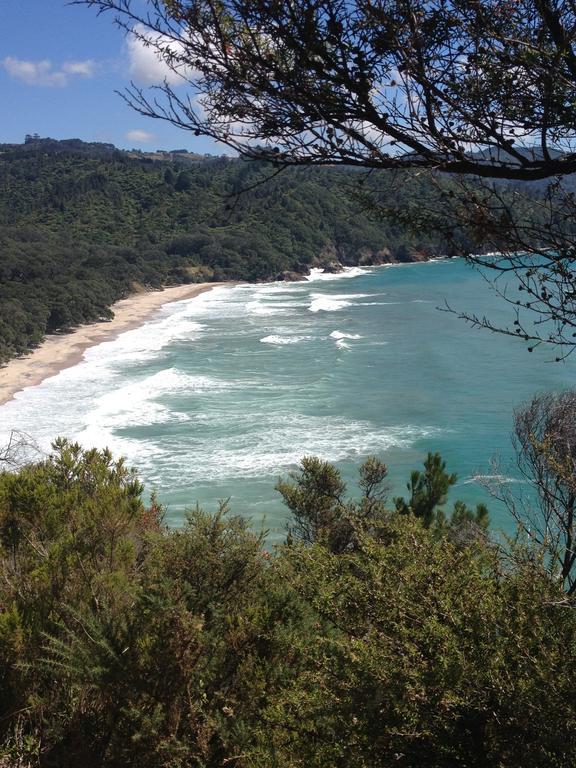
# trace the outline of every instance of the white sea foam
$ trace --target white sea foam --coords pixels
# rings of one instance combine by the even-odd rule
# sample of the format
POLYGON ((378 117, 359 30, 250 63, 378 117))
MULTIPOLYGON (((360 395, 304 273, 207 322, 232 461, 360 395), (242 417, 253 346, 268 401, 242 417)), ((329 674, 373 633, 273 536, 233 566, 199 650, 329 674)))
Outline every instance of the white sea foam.
POLYGON ((275 345, 290 345, 313 339, 315 337, 309 336, 287 336, 275 335, 273 334, 260 339, 260 342, 263 343, 275 345))
POLYGON ((136 427, 148 427, 190 421, 192 416, 176 409, 174 401, 167 405, 159 401, 162 397, 186 394, 213 394, 239 386, 234 382, 225 382, 212 377, 186 374, 174 368, 169 368, 107 392, 96 399, 89 410, 85 415, 83 428, 75 437, 84 445, 98 447, 113 446, 118 453, 134 456, 134 460, 138 460, 137 452, 131 449, 131 441, 117 437, 116 432, 136 427))
MULTIPOLYGON (((64 435, 75 439, 84 434, 95 410, 101 415, 101 407, 110 407, 115 397, 120 404, 112 410, 121 412, 124 407, 128 414, 146 399, 134 383, 125 383, 139 367, 151 362, 161 361, 166 355, 166 348, 177 341, 193 342, 203 335, 206 325, 197 321, 202 296, 169 304, 161 310, 157 318, 87 350, 82 361, 77 365, 63 370, 34 387, 27 388, 1 408, 0 445, 7 441, 10 429, 19 428, 34 436, 45 450, 56 435, 64 435), (101 397, 111 399, 100 402, 101 397)), ((173 378, 163 370, 164 386, 161 375, 152 385, 163 391, 172 391, 179 388, 173 378)), ((151 405, 148 423, 158 423, 172 418, 159 407, 151 405)), ((136 416, 128 418, 127 423, 135 423, 136 416)), ((122 421, 119 416, 111 428, 122 421)), ((181 420, 182 416, 175 415, 174 420, 181 420)))
POLYGON ((147 478, 155 474, 171 487, 186 487, 207 479, 220 480, 268 477, 296 466, 304 455, 316 455, 327 461, 353 460, 371 453, 379 453, 392 448, 406 448, 416 440, 439 431, 431 427, 393 426, 379 428, 370 422, 311 416, 294 413, 253 413, 248 425, 243 415, 228 413, 210 425, 204 435, 185 443, 181 436, 159 443, 149 440, 144 445, 135 441, 123 441, 124 454, 137 456, 147 478), (221 436, 217 441, 210 437, 210 432, 216 425, 221 436))
POLYGON ((98 367, 104 366, 108 368, 116 364, 137 363, 147 361, 156 357, 166 347, 176 341, 183 340, 190 341, 199 338, 205 326, 190 317, 190 308, 180 306, 156 320, 150 321, 139 327, 123 333, 113 340, 102 343, 87 350, 84 359, 98 367))
POLYGON ((371 269, 356 267, 345 267, 343 271, 335 273, 327 272, 323 269, 315 268, 311 269, 309 275, 305 277, 309 282, 320 281, 328 281, 346 278, 351 278, 372 273, 371 269))
MULTIPOLYGON (((323 311, 327 312, 340 310, 353 304, 355 300, 363 299, 372 297, 374 294, 355 293, 345 294, 336 294, 310 293, 311 302, 309 308, 310 312, 316 312, 323 311)), ((361 305, 364 306, 369 305, 369 301, 361 305)))
POLYGON ((353 334, 347 333, 337 330, 330 332, 329 337, 337 340, 348 339, 359 339, 364 338, 358 334, 353 334))
POLYGON ((510 477, 500 474, 479 474, 468 477, 459 484, 464 485, 476 483, 485 484, 512 484, 521 483, 526 482, 519 478, 510 477))
POLYGON ((387 301, 363 302, 361 306, 383 306, 402 305, 408 303, 431 304, 438 303, 430 300, 416 299, 412 299, 407 302, 405 301, 387 301))
POLYGON ((282 294, 293 295, 305 291, 309 288, 304 280, 300 282, 277 282, 269 283, 257 286, 256 288, 259 293, 263 295, 284 295, 282 294))
POLYGON ((224 317, 228 319, 245 316, 247 295, 254 296, 257 289, 254 285, 237 285, 233 286, 218 287, 190 299, 168 305, 165 309, 171 313, 180 310, 203 322, 224 317))
POLYGON ((404 304, 407 302, 399 301, 385 301, 383 302, 365 302, 361 305, 364 306, 380 306, 399 305, 404 304))
POLYGON ((263 315, 261 316, 269 315, 282 314, 285 310, 281 307, 270 303, 266 304, 259 300, 253 300, 246 303, 246 313, 253 315, 263 315))
POLYGON ((312 300, 308 310, 315 313, 320 311, 329 312, 337 311, 351 305, 351 301, 337 297, 330 297, 326 295, 318 294, 312 294, 311 297, 312 300))

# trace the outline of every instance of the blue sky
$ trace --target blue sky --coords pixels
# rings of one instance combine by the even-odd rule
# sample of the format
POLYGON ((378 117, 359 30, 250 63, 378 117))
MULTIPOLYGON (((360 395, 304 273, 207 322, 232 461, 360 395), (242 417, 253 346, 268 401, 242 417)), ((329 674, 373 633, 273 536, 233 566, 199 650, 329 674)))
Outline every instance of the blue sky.
POLYGON ((227 150, 209 140, 178 129, 162 121, 144 118, 129 108, 115 91, 123 89, 131 80, 144 87, 155 81, 161 83, 164 73, 150 50, 129 42, 122 31, 114 25, 112 14, 97 16, 94 9, 67 5, 66 0, 0 0, 0 93, 3 106, 0 124, 0 142, 23 142, 25 134, 34 133, 55 138, 80 138, 87 141, 111 142, 120 147, 146 150, 184 148, 194 152, 224 154, 227 150))

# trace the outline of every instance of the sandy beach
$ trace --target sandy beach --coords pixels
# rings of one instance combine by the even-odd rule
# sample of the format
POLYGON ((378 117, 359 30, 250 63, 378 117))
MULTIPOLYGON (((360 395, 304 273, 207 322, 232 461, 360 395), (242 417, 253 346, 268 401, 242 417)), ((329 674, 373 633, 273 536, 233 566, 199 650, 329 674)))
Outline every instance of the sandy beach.
POLYGON ((199 283, 169 287, 162 290, 141 292, 119 301, 111 307, 114 313, 114 319, 82 326, 67 334, 48 335, 43 343, 28 355, 12 360, 4 367, 0 369, 0 405, 12 399, 16 393, 27 387, 36 385, 64 369, 80 362, 86 349, 103 342, 113 339, 123 332, 139 326, 149 319, 163 306, 168 303, 194 297, 214 287, 225 285, 225 283, 199 283))

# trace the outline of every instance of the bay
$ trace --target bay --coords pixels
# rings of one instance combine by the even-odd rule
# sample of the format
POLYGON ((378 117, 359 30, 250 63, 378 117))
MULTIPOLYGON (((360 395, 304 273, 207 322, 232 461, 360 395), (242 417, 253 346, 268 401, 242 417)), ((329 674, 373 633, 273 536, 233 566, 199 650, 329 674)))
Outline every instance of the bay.
MULTIPOLYGON (((6 442, 11 428, 28 433, 46 450, 57 435, 67 436, 89 447, 108 447, 138 469, 148 489, 155 489, 167 509, 167 523, 180 526, 186 509, 197 503, 212 511, 221 499, 229 499, 232 510, 269 529, 271 542, 283 539, 287 514, 274 488, 275 480, 297 466, 302 455, 317 455, 338 464, 352 489, 356 468, 368 455, 377 455, 389 465, 391 494, 402 493, 411 470, 420 467, 428 451, 440 452, 459 479, 452 496, 473 504, 487 497, 476 478, 492 474, 491 457, 498 456, 504 476, 516 480, 510 439, 513 409, 538 392, 573 387, 576 365, 570 358, 564 363, 552 363, 553 351, 539 348, 529 355, 522 341, 470 328, 454 315, 438 310, 447 300, 455 309, 485 314, 498 324, 510 317, 509 307, 491 291, 480 275, 459 259, 410 265, 350 270, 337 276, 314 273, 309 281, 220 287, 191 300, 169 304, 149 323, 89 350, 80 364, 18 394, 16 399, 0 407, 0 442, 6 442)), ((490 501, 493 526, 511 532, 513 525, 502 508, 490 501)))

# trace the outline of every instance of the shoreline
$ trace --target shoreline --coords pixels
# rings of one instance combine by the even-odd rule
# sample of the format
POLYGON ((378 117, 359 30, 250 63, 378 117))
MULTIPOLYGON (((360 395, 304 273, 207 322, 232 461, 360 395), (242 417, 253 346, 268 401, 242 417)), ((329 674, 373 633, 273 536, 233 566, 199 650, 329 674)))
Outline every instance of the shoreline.
POLYGON ((115 339, 122 333, 139 327, 152 318, 164 305, 178 301, 193 298, 218 286, 230 286, 231 282, 215 282, 213 283, 198 283, 166 287, 160 290, 140 292, 120 300, 111 306, 114 315, 113 319, 82 325, 68 333, 47 335, 42 343, 27 355, 10 360, 4 367, 0 368, 0 406, 12 400, 17 393, 31 386, 36 386, 65 369, 74 366, 82 360, 86 350, 103 342, 115 339))

